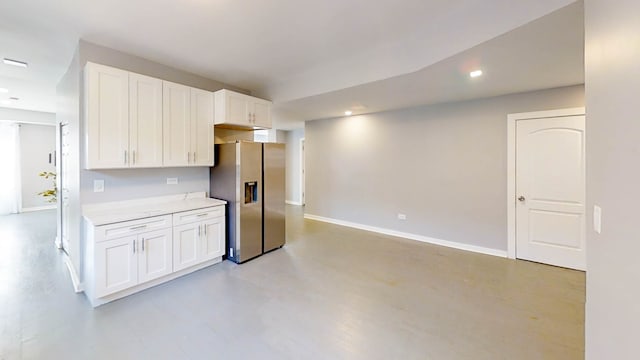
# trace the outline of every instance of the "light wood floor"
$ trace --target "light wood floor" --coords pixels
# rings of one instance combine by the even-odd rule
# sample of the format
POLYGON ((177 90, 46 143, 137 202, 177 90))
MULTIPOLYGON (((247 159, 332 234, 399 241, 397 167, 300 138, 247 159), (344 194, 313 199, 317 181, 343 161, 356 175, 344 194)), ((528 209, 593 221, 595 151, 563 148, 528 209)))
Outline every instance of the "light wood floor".
POLYGON ((584 273, 532 263, 480 255, 302 219, 301 207, 288 207, 288 243, 284 248, 242 265, 226 262, 93 310, 83 295, 74 294, 61 257, 52 246, 55 232, 53 211, 0 217, 0 359, 450 359, 582 359, 584 351, 584 314, 585 280, 584 273))

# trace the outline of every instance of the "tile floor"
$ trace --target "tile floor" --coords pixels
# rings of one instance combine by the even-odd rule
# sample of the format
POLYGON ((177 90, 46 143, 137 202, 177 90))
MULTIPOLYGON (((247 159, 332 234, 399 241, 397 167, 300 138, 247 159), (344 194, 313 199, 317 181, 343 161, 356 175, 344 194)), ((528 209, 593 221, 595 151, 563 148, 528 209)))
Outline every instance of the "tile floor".
POLYGON ((225 262, 93 310, 83 295, 74 293, 62 258, 53 245, 55 212, 49 211, 0 217, 0 359, 527 359, 582 359, 584 351, 584 315, 585 281, 584 273, 522 261, 515 261, 450 249, 302 219, 302 208, 290 206, 288 210, 288 243, 284 248, 242 265, 225 262))

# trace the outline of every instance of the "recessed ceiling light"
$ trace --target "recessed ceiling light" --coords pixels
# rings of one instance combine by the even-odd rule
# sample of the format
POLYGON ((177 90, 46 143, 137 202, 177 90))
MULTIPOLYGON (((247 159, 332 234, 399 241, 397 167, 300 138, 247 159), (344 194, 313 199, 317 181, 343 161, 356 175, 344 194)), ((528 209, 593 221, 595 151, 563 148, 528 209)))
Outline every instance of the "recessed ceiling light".
POLYGON ((8 93, 9 90, 5 88, 0 88, 0 93, 8 93))
POLYGON ((348 116, 352 115, 352 111, 348 110, 343 113, 347 116, 348 116))
POLYGON ((3 61, 5 64, 10 65, 26 68, 28 65, 26 62, 5 58, 4 57, 3 61))
POLYGON ((472 71, 469 73, 470 77, 475 78, 481 76, 483 74, 482 70, 474 70, 476 71, 472 71))

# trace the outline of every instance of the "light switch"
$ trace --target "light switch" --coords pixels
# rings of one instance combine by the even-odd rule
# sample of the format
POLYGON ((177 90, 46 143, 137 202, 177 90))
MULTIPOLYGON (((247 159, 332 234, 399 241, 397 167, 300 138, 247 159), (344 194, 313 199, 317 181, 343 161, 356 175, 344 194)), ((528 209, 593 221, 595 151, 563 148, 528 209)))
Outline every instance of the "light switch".
POLYGON ((94 192, 104 192, 104 180, 94 180, 94 192))
POLYGON ((599 206, 595 205, 594 208, 593 217, 593 221, 594 231, 599 234, 601 233, 601 224, 602 210, 599 206))

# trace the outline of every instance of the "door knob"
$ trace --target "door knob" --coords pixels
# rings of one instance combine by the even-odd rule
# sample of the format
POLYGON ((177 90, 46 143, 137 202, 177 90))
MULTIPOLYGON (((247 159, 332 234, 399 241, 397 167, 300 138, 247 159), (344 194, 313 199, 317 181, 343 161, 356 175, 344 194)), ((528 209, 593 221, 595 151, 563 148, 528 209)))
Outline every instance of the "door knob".
POLYGON ((520 196, 519 198, 518 196, 518 200, 522 202, 523 202, 525 201, 525 197, 524 196, 520 196))

